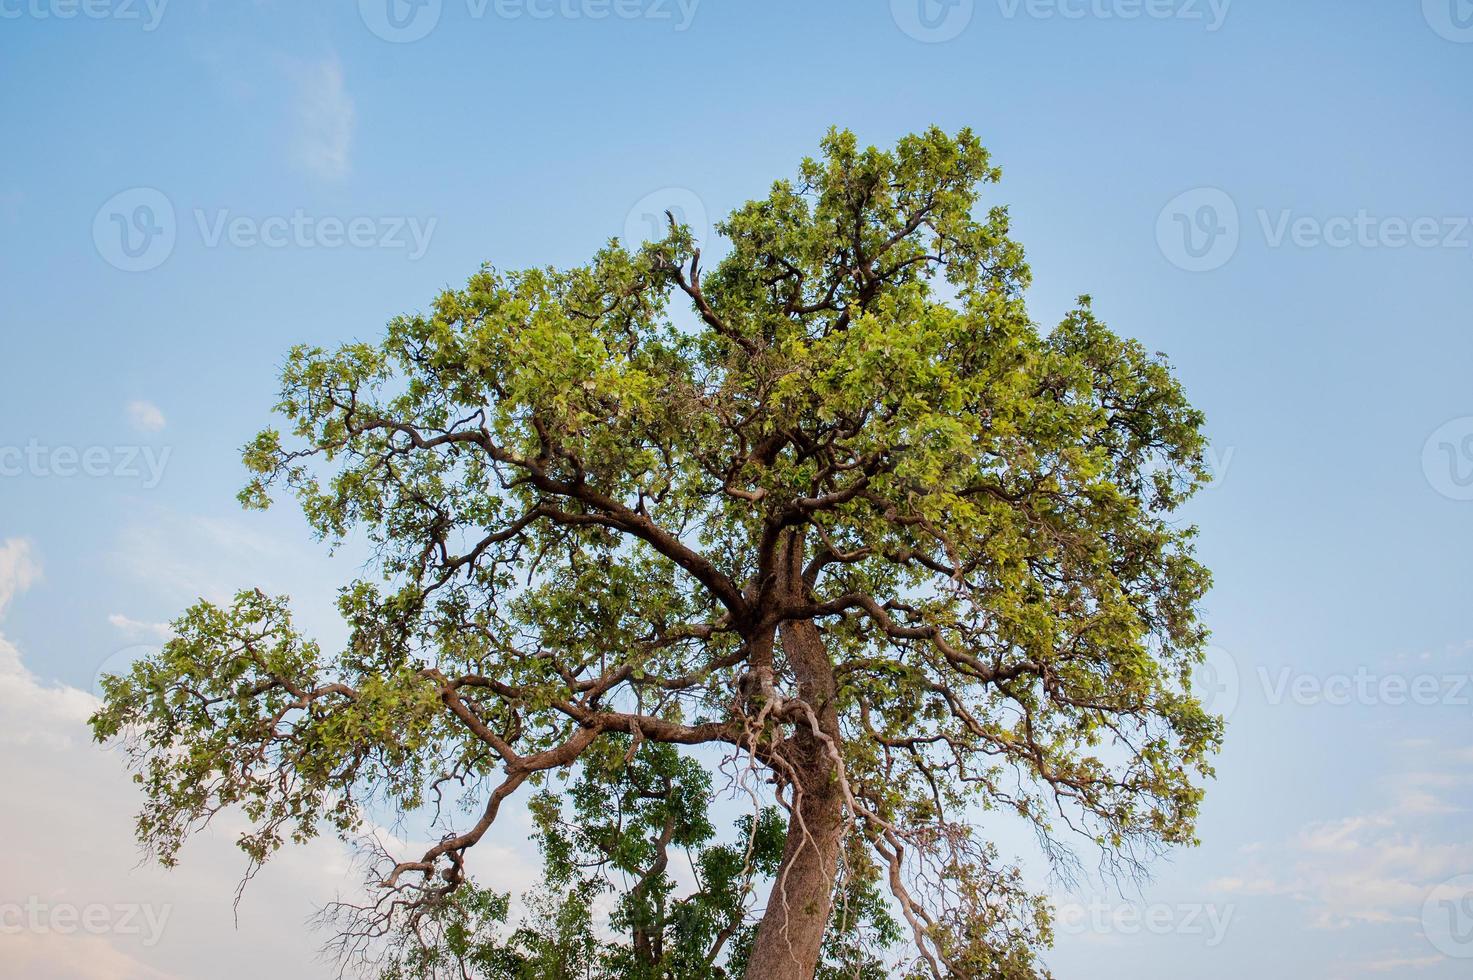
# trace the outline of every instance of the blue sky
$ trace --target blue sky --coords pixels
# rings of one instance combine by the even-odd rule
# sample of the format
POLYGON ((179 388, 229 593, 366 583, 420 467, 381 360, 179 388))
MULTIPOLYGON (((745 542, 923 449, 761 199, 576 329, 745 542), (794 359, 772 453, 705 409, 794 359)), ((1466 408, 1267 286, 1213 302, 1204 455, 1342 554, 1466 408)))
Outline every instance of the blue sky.
MULTIPOLYGON (((570 265, 668 205, 706 225, 791 171, 831 124, 880 145, 932 124, 977 130, 1005 172, 988 203, 1007 203, 1035 274, 1030 309, 1047 326, 1082 292, 1112 327, 1168 354, 1210 422, 1219 480, 1190 507, 1216 587, 1207 606, 1231 734, 1199 828, 1204 846, 1159 865, 1156 882, 1126 898, 1159 914, 1160 927, 1131 926, 1119 893, 1087 886, 1051 960, 1060 976, 1468 976, 1473 950, 1468 807, 1473 806, 1473 547, 1473 180, 1473 6, 1465 0, 893 0, 840 3, 708 0, 448 0, 335 2, 159 0, 0 0, 0 338, 0 694, 6 775, 51 803, 0 816, 0 832, 40 854, 53 851, 70 808, 83 829, 125 824, 137 797, 77 742, 81 700, 100 667, 149 642, 192 598, 254 585, 295 594, 310 626, 331 639, 330 593, 361 558, 323 556, 288 506, 260 516, 238 510, 239 446, 266 422, 286 347, 368 336, 479 266, 570 265), (1226 929, 1197 929, 1210 911, 1226 929)), ((238 872, 225 839, 200 844, 198 870, 169 877, 135 867, 124 826, 105 831, 107 861, 0 856, 0 903, 146 894, 191 918, 146 947, 129 933, 0 932, 0 945, 38 976, 210 976, 200 937, 231 951, 229 969, 307 977, 299 945, 265 948, 337 887, 332 856, 264 874, 236 932, 225 899, 238 872)))

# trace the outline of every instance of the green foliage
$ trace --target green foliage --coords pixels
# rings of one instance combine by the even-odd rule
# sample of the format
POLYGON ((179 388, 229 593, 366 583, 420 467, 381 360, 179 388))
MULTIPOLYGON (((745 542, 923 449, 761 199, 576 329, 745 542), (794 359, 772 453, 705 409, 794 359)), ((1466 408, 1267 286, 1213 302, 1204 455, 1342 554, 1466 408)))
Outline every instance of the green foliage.
MULTIPOLYGON (((293 631, 284 601, 244 591, 230 608, 197 604, 162 653, 107 684, 96 737, 128 736, 146 799, 138 834, 164 861, 220 807, 241 805, 255 828, 240 842, 254 863, 322 826, 350 835, 366 806, 437 807, 443 786, 463 786, 474 817, 417 860, 392 863, 377 882, 392 899, 363 911, 393 936, 462 917, 494 925, 503 910, 470 882, 463 860, 512 794, 576 763, 580 774, 567 798, 537 801, 549 871, 551 932, 524 933, 476 968, 493 977, 547 948, 584 949, 594 892, 581 859, 620 875, 612 927, 660 950, 617 969, 694 970, 745 901, 749 866, 775 857, 757 846, 740 865, 711 838, 704 773, 679 747, 706 744, 766 775, 783 795, 841 782, 845 857, 825 960, 871 975, 851 943, 861 920, 880 932, 878 887, 901 909, 921 968, 937 976, 1035 977, 1048 916, 973 830, 980 812, 1008 812, 1032 824, 1056 861, 1074 833, 1131 869, 1158 847, 1194 842, 1194 821, 1223 727, 1189 690, 1207 636, 1196 609, 1210 582, 1174 512, 1206 478, 1202 422, 1162 358, 1105 328, 1086 297, 1052 330, 1039 330, 1023 304, 1029 274, 1003 208, 978 205, 997 171, 973 134, 928 130, 880 151, 835 130, 815 158, 717 226, 730 248, 709 272, 690 230, 673 222, 664 239, 635 248, 614 240, 578 269, 481 270, 420 313, 395 317, 380 341, 292 349, 281 374, 285 431, 266 430, 246 447, 245 506, 263 507, 284 487, 326 542, 361 533, 375 548, 376 573, 341 590, 349 646, 329 656, 293 631), (668 827, 670 845, 695 854, 701 888, 679 898, 657 860, 668 827), (783 624, 813 624, 824 663, 793 657, 783 624), (696 318, 688 327, 671 313, 677 301, 696 318)), ((723 943, 735 970, 751 937, 744 924, 723 943)))
POLYGON ((582 772, 565 796, 542 792, 532 800, 550 885, 613 891, 616 897, 609 924, 614 932, 629 939, 609 944, 602 959, 607 976, 638 980, 693 980, 711 976, 724 946, 745 926, 753 878, 775 874, 784 841, 784 826, 775 808, 763 808, 755 821, 749 816, 739 820, 734 844, 712 843, 715 833, 707 815, 712 802, 711 777, 706 770, 668 745, 642 743, 636 750, 629 739, 614 736, 584 757, 582 772), (672 862, 684 860, 697 885, 688 895, 678 895, 672 862))
MULTIPOLYGON (((514 980, 575 977, 590 980, 701 980, 741 974, 754 929, 750 916, 754 884, 776 874, 787 833, 779 808, 768 806, 736 820, 734 840, 720 843, 708 818, 713 801, 710 772, 669 746, 613 736, 581 759, 579 775, 564 792, 540 791, 530 802, 546 875, 515 930, 508 927, 508 897, 467 888, 436 910, 437 944, 403 944, 383 980, 473 975, 514 980), (603 894, 615 901, 601 932, 593 907, 603 894), (675 871, 683 865, 695 879, 694 888, 679 888, 675 871)), ((901 932, 872 881, 859 886, 851 879, 841 882, 819 980, 881 980, 886 974, 879 955, 901 943, 901 932)))

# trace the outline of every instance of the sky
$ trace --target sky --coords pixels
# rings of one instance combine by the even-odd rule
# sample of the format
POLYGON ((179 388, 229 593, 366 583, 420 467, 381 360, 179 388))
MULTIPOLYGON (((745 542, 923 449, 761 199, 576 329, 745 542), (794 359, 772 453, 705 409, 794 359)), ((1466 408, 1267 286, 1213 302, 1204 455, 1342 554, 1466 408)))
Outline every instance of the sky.
MULTIPOLYGON (((332 590, 360 570, 362 554, 325 555, 289 505, 254 514, 239 510, 240 446, 270 420, 278 369, 290 345, 367 338, 480 266, 575 265, 611 237, 642 238, 651 215, 673 207, 706 239, 715 220, 796 168, 832 124, 880 146, 929 125, 976 130, 1005 173, 984 204, 1007 204, 1035 275, 1029 309, 1046 329, 1084 292, 1110 327, 1167 354, 1208 423, 1216 480, 1187 510, 1216 583, 1204 609, 1215 643, 1203 680, 1230 731, 1198 825, 1202 845, 1164 859, 1144 887, 1052 884, 1063 915, 1050 963, 1059 977, 1467 977, 1473 968, 1473 602, 1473 180, 1473 4, 1462 0, 271 0, 0 0, 0 750, 0 974, 38 978, 328 977, 306 917, 357 879, 343 850, 329 841, 283 855, 231 906, 243 864, 227 824, 190 846, 174 873, 140 864, 130 825, 140 800, 115 755, 86 742, 97 675, 159 644, 183 607, 249 586, 292 595, 306 629, 333 639, 332 590)), ((512 820, 490 849, 505 888, 529 883, 524 826, 512 820)))

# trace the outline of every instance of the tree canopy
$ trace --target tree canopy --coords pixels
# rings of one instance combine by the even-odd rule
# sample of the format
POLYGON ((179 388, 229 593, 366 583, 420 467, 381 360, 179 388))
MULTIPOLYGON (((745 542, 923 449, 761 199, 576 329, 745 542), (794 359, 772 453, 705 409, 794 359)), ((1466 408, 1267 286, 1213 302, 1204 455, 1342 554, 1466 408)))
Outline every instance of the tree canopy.
POLYGON ((1163 359, 1104 327, 1085 298, 1053 330, 1039 330, 1024 306, 1029 274, 1004 208, 979 203, 999 174, 974 135, 930 129, 883 151, 831 130, 819 156, 717 225, 725 253, 709 270, 690 229, 673 220, 661 241, 609 244, 581 268, 481 269, 422 313, 395 317, 380 340, 292 350, 282 372, 283 431, 268 428, 246 447, 248 508, 290 491, 322 539, 371 541, 375 567, 339 592, 350 640, 329 653, 294 628, 287 601, 247 589, 230 606, 197 603, 160 654, 107 681, 95 735, 126 738, 146 796, 137 835, 164 863, 218 810, 239 806, 253 827, 240 843, 254 863, 325 830, 359 835, 375 807, 435 811, 447 833, 421 854, 373 863, 369 901, 337 919, 344 952, 390 944, 396 971, 494 977, 506 938, 471 942, 472 924, 504 922, 506 910, 474 881, 465 862, 514 793, 536 791, 549 874, 576 896, 583 868, 599 859, 633 877, 612 915, 655 976, 680 976, 676 961, 744 967, 749 978, 814 978, 834 937, 856 928, 851 900, 898 917, 917 977, 1042 977, 1049 915, 981 831, 991 812, 1026 820, 1051 859, 1064 860, 1073 837, 1131 868, 1162 846, 1188 844, 1222 726, 1190 693, 1206 635, 1197 608, 1210 580, 1173 512, 1205 480, 1203 423, 1163 359), (757 802, 732 845, 714 844, 707 812, 713 772, 757 802), (690 895, 649 871, 664 839, 708 857, 712 867, 690 895), (474 800, 471 813, 439 805, 448 791, 474 800), (577 781, 548 800, 549 777, 576 773, 577 781), (769 891, 759 916, 745 900, 758 884, 769 891))

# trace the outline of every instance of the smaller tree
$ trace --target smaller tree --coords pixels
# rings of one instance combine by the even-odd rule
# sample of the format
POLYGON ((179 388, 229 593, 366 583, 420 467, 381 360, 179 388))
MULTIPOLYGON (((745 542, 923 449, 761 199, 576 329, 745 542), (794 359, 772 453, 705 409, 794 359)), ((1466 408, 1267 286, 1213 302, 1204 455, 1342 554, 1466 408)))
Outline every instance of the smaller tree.
POLYGON ((774 874, 782 851, 783 823, 773 807, 739 820, 737 844, 712 843, 716 833, 709 817, 712 777, 691 758, 681 757, 671 745, 642 743, 621 737, 607 740, 582 761, 581 772, 565 797, 547 790, 531 800, 550 884, 611 893, 615 898, 609 925, 623 939, 608 944, 604 955, 608 976, 637 980, 710 977, 724 951, 746 926, 754 876, 774 874), (687 895, 679 895, 670 859, 676 851, 683 852, 697 887, 687 895))
MULTIPOLYGON (((478 890, 473 898, 446 904, 425 920, 417 942, 399 945, 384 968, 384 979, 481 976, 494 980, 706 980, 742 974, 754 934, 755 884, 776 874, 787 832, 779 807, 765 806, 736 820, 733 842, 718 842, 709 812, 714 802, 710 772, 669 745, 611 738, 579 762, 579 774, 562 793, 549 787, 530 799, 545 873, 540 889, 529 897, 522 923, 513 931, 508 926, 509 897, 478 890), (601 923, 594 907, 605 894, 614 898, 607 922, 601 923), (675 878, 683 863, 695 885, 682 890, 675 878)), ((879 953, 898 944, 902 936, 873 881, 850 876, 839 882, 818 980, 883 980, 887 973, 879 953)), ((334 911, 350 923, 366 910, 341 904, 334 911)))

